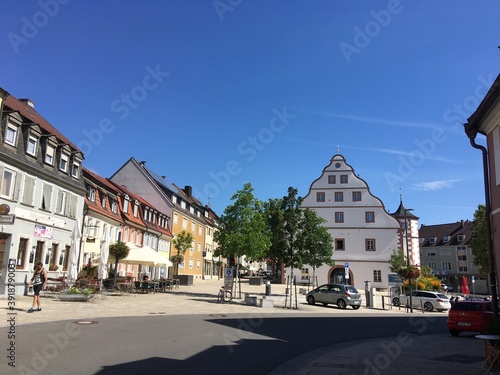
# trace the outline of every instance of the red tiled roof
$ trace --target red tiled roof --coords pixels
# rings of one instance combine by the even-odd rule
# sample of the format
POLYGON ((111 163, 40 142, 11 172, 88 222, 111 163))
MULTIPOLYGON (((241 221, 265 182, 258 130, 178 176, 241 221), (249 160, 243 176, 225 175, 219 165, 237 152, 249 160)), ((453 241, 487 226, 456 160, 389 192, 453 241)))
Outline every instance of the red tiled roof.
POLYGON ((78 148, 61 133, 38 113, 34 108, 10 95, 6 98, 5 102, 5 106, 11 109, 20 113, 24 117, 30 121, 39 125, 43 129, 57 138, 62 142, 77 150, 81 152, 78 148))

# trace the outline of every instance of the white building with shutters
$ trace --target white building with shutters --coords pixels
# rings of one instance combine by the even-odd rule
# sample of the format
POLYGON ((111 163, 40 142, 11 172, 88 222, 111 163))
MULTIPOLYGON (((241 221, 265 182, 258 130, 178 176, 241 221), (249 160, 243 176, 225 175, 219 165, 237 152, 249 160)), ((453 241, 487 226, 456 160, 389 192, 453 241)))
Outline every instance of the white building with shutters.
MULTIPOLYGON (((68 274, 68 258, 71 242, 70 236, 73 230, 81 226, 85 190, 82 174, 83 153, 40 115, 35 111, 33 102, 25 99, 17 99, 0 88, 0 123, 1 127, 0 150, 0 297, 8 295, 23 295, 26 291, 26 282, 31 278, 35 262, 42 262, 50 277, 57 278, 68 274)), ((75 246, 78 257, 81 249, 75 246)))
MULTIPOLYGON (((383 289, 389 287, 389 261, 394 250, 405 248, 401 242, 404 237, 400 221, 392 215, 388 213, 382 201, 371 193, 368 184, 354 173, 353 168, 347 164, 345 158, 337 153, 323 170, 319 178, 312 183, 301 207, 314 209, 318 215, 326 220, 325 224, 333 240, 333 254, 334 266, 324 265, 315 271, 319 285, 330 282, 352 284, 361 291, 365 289, 365 281, 370 281, 371 287, 383 289), (346 278, 345 264, 348 264, 348 278, 346 278)), ((310 280, 313 271, 309 265, 303 265, 301 276, 302 281, 310 280)), ((412 220, 419 219, 412 215, 412 220)), ((411 227, 419 227, 411 224, 411 227)))

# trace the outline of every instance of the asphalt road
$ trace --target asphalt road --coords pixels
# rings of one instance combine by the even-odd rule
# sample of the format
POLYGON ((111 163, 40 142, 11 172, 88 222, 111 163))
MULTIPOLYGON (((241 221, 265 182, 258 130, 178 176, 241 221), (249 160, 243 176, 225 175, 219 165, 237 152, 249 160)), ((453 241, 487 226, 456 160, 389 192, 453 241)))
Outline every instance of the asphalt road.
POLYGON ((345 342, 386 337, 395 337, 402 332, 424 335, 446 332, 446 316, 440 317, 419 315, 410 317, 343 316, 309 314, 264 317, 260 314, 228 315, 159 315, 138 317, 104 318, 77 322, 73 320, 51 322, 17 326, 16 331, 16 369, 9 367, 6 363, 7 328, 1 328, 2 345, 1 374, 105 375, 118 374, 210 374, 266 374, 282 364, 299 356, 307 357, 307 353, 319 348, 345 342))

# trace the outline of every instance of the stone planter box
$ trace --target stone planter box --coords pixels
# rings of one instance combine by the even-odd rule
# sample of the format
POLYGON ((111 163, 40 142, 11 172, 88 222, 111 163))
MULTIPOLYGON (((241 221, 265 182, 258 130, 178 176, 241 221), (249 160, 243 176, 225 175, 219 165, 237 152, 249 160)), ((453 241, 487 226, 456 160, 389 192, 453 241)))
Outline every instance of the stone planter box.
POLYGON ((78 294, 59 294, 59 297, 58 297, 60 301, 69 301, 84 302, 88 301, 94 297, 94 295, 92 294, 88 295, 78 294))

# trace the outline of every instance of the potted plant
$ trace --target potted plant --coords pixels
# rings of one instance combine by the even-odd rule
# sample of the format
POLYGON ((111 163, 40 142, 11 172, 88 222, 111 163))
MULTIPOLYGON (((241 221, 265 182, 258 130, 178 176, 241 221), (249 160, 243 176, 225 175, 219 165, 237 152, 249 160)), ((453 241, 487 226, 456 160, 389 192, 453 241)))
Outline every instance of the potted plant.
POLYGON ((87 288, 79 288, 72 286, 74 287, 67 288, 60 292, 59 296, 59 300, 66 301, 87 301, 94 297, 95 293, 94 290, 87 288))

